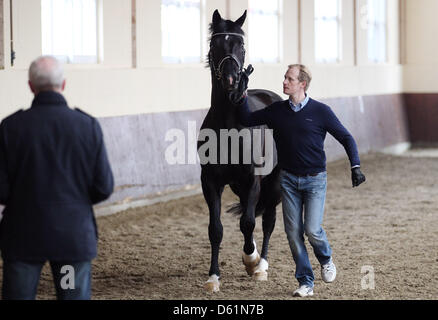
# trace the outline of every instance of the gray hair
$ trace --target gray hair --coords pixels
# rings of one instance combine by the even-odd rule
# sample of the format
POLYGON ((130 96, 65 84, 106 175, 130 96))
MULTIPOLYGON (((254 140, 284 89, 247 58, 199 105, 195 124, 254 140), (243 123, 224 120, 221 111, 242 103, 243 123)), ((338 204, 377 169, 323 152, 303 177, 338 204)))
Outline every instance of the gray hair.
POLYGON ((31 64, 29 70, 29 79, 34 89, 38 91, 58 89, 62 88, 64 80, 63 67, 61 63, 53 56, 41 56, 34 60, 31 64))

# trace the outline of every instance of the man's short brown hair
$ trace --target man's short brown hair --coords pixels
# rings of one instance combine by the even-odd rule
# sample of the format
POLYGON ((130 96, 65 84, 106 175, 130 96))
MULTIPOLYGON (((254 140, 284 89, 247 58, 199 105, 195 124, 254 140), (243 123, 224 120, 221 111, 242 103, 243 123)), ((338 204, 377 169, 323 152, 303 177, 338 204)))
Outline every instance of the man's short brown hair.
POLYGON ((307 92, 308 89, 310 85, 312 78, 311 72, 310 71, 305 65, 299 64, 292 64, 288 66, 288 69, 296 68, 299 70, 299 74, 298 79, 300 82, 306 82, 305 92, 307 92))

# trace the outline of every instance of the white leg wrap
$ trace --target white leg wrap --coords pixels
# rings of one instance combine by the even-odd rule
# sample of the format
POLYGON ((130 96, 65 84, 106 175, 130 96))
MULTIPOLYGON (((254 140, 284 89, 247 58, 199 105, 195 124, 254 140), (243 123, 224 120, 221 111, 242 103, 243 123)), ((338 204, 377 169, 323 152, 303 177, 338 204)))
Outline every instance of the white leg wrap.
POLYGON ((255 269, 255 273, 260 272, 265 272, 267 271, 269 266, 268 261, 266 261, 266 260, 262 258, 259 263, 256 270, 255 269))
POLYGON ((259 256, 257 249, 255 241, 254 242, 254 252, 250 255, 246 255, 244 251, 243 254, 243 260, 245 264, 256 261, 258 258, 258 254, 259 256))
POLYGON ((212 282, 214 283, 218 283, 219 281, 219 277, 217 275, 213 274, 214 275, 210 276, 208 281, 206 282, 208 283, 212 282))

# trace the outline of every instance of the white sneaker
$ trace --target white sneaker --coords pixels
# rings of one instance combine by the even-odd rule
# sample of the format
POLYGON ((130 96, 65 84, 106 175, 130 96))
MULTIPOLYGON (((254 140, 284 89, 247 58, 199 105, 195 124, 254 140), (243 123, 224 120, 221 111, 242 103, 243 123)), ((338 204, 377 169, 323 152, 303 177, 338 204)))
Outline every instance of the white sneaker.
POLYGON ((313 290, 313 288, 306 285, 301 285, 298 289, 293 292, 293 296, 296 297, 303 297, 312 296, 314 295, 313 290))
POLYGON ((331 258, 330 261, 328 263, 321 266, 321 275, 324 282, 329 283, 333 282, 335 280, 337 272, 336 271, 336 267, 331 258))

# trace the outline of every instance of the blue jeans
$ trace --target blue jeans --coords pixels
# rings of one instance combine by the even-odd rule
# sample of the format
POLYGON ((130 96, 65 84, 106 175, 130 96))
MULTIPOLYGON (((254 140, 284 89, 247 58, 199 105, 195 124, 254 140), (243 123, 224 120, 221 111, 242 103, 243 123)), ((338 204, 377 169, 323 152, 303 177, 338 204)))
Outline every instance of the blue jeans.
MULTIPOLYGON (((54 284, 56 289, 56 295, 58 300, 89 300, 91 297, 91 261, 81 262, 56 262, 50 261, 54 284)), ((38 285, 42 268, 46 262, 35 262, 13 261, 3 260, 3 279, 2 296, 3 300, 34 300, 36 297, 38 285)))
POLYGON ((306 234, 313 249, 316 257, 321 265, 328 263, 331 257, 332 251, 327 239, 326 234, 322 227, 327 183, 327 173, 323 172, 315 176, 298 177, 282 169, 281 175, 282 205, 285 230, 289 244, 296 266, 296 271, 295 276, 300 285, 307 285, 313 288, 314 276, 304 241, 304 234, 306 234))

